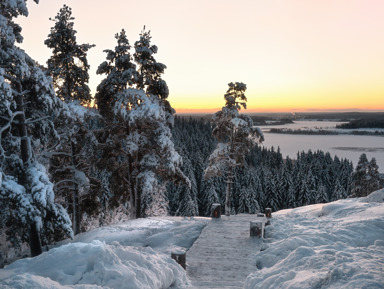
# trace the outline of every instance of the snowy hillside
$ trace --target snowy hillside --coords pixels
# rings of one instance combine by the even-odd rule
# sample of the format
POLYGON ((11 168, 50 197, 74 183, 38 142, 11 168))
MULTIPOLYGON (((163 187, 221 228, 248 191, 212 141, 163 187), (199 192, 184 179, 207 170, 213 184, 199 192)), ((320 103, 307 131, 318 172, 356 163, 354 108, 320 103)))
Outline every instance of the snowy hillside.
MULTIPOLYGON (((368 198, 342 200, 327 204, 320 204, 280 211, 273 214, 272 224, 267 229, 261 252, 255 255, 255 272, 249 275, 245 283, 245 288, 371 288, 384 288, 384 189, 371 194, 368 198)), ((171 251, 177 248, 190 248, 210 218, 173 218, 169 217, 133 220, 120 225, 102 228, 83 234, 78 235, 74 241, 65 243, 37 257, 17 261, 0 271, 0 288, 148 288, 189 288, 190 283, 184 270, 169 257, 171 251)), ((220 260, 230 265, 230 260, 220 260)))

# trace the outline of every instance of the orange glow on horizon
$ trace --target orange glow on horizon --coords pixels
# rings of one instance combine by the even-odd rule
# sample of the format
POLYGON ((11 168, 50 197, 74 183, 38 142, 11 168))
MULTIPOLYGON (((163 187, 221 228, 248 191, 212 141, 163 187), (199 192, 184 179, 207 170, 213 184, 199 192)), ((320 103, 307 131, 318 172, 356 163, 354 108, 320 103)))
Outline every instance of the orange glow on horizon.
MULTIPOLYGON (((289 112, 310 112, 339 111, 384 111, 384 90, 375 92, 366 92, 362 91, 351 94, 346 91, 337 91, 333 92, 325 90, 314 93, 309 91, 294 92, 268 93, 261 94, 257 93, 247 94, 247 110, 242 109, 241 113, 289 112)), ((174 97, 169 98, 171 104, 179 114, 198 114, 213 113, 220 110, 225 103, 223 96, 215 95, 216 96, 174 97)))
POLYGON ((107 58, 104 49, 112 49, 116 46, 114 35, 125 28, 131 46, 135 43, 144 25, 152 32, 152 41, 159 49, 156 60, 165 64, 167 68, 163 77, 170 90, 169 101, 178 113, 212 113, 220 110, 224 103, 223 96, 227 89, 227 83, 239 81, 247 84, 248 109, 241 111, 246 113, 263 112, 336 111, 384 111, 384 39, 381 34, 384 29, 384 0, 363 0, 313 1, 303 0, 281 1, 253 1, 245 0, 233 1, 211 0, 180 1, 170 0, 165 2, 154 0, 132 2, 121 0, 114 1, 115 13, 105 13, 109 4, 96 0, 89 14, 89 1, 57 0, 28 3, 29 16, 17 18, 17 22, 22 26, 24 41, 20 46, 34 59, 44 65, 52 53, 44 44, 53 22, 48 19, 55 16, 64 3, 73 9, 78 42, 96 44, 88 53, 88 61, 90 65, 90 89, 94 95, 97 86, 104 77, 96 74, 97 67, 107 58), (147 13, 134 13, 127 18, 127 8, 147 13))
MULTIPOLYGON (((252 108, 240 111, 240 113, 248 114, 257 113, 280 113, 303 112, 357 112, 361 111, 368 112, 384 112, 384 106, 380 107, 358 107, 360 108, 352 107, 332 107, 312 108, 304 107, 286 108, 282 107, 268 108, 252 108)), ((173 108, 176 110, 176 114, 212 114, 222 109, 220 108, 194 109, 182 108, 173 108)))

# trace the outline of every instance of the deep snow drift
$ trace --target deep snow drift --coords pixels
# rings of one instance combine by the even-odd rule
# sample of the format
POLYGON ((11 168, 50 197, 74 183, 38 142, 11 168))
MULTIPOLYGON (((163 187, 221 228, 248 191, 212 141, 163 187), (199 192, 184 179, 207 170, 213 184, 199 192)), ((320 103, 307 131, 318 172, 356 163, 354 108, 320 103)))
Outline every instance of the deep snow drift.
MULTIPOLYGON (((342 200, 327 204, 318 204, 274 213, 271 225, 267 227, 266 234, 261 251, 255 255, 255 272, 249 275, 244 288, 274 288, 302 288, 311 289, 344 288, 384 288, 384 190, 373 193, 367 198, 342 200)), ((170 258, 170 252, 178 248, 189 248, 209 220, 205 218, 173 218, 169 217, 132 220, 119 225, 100 228, 77 236, 73 242, 67 241, 37 257, 20 260, 0 270, 0 288, 79 288, 188 288, 190 284, 184 270, 170 258)), ((226 260, 220 260, 221 264, 231 265, 231 257, 226 260)))
POLYGON ((207 219, 203 218, 193 219, 188 219, 176 218, 153 218, 133 220, 117 225, 97 229, 77 236, 73 242, 64 242, 59 246, 48 251, 37 257, 18 260, 0 271, 0 288, 98 288, 185 288, 189 283, 184 269, 170 258, 171 251, 182 248, 188 249, 200 234, 201 230, 205 227, 207 219))
POLYGON ((384 288, 384 189, 371 194, 366 198, 341 200, 327 204, 320 204, 280 211, 273 215, 272 225, 266 229, 266 237, 262 251, 256 256, 256 263, 258 270, 247 277, 245 288, 282 288, 286 289, 293 288, 319 289, 332 288, 370 288, 384 288))

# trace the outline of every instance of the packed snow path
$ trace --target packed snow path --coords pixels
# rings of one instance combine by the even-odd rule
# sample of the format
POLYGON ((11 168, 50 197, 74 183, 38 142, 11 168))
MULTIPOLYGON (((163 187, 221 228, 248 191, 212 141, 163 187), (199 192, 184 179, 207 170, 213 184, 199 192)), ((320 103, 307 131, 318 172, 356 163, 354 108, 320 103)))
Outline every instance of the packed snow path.
POLYGON ((187 275, 193 286, 190 288, 243 288, 244 282, 247 276, 256 270, 255 260, 255 256, 261 249, 262 239, 255 237, 250 237, 250 221, 254 221, 257 219, 256 215, 250 215, 242 214, 228 217, 224 216, 218 219, 213 219, 209 222, 191 248, 187 251, 187 275))

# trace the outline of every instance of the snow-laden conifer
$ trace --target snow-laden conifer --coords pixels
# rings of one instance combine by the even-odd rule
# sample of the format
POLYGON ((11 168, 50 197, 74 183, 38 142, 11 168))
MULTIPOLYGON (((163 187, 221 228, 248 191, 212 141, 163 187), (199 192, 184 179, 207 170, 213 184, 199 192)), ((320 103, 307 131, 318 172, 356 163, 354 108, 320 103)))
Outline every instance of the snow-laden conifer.
POLYGON ((60 228, 71 237, 72 233, 68 216, 62 207, 54 202, 53 184, 49 180, 46 170, 37 160, 37 156, 41 151, 56 134, 53 123, 53 119, 60 106, 60 101, 55 95, 50 79, 34 61, 22 50, 15 46, 15 42, 22 42, 21 29, 12 19, 20 15, 27 16, 26 1, 13 1, 5 0, 0 5, 0 106, 0 197, 1 207, 6 209, 0 212, 2 219, 8 221, 8 232, 13 242, 29 241, 32 256, 41 254, 41 234, 43 240, 48 239, 51 232, 60 228))
POLYGON ((154 201, 161 202, 165 202, 166 200, 158 200, 159 194, 163 194, 162 183, 177 178, 184 179, 189 185, 189 182, 181 170, 182 160, 180 156, 176 151, 173 143, 171 139, 171 133, 169 120, 172 119, 162 104, 162 100, 155 95, 143 91, 145 90, 129 88, 125 90, 117 96, 117 100, 115 104, 115 114, 124 119, 129 127, 130 132, 126 139, 127 143, 128 152, 133 161, 131 178, 134 185, 134 198, 135 202, 136 216, 141 217, 147 215, 147 212, 152 212, 150 208, 155 204, 154 201))
POLYGON ((78 101, 82 104, 90 104, 92 97, 88 86, 89 76, 88 72, 89 68, 87 57, 87 51, 95 45, 87 44, 78 44, 76 40, 76 30, 74 30, 74 17, 72 17, 72 10, 69 6, 64 5, 52 21, 55 23, 51 29, 50 33, 45 41, 46 46, 51 48, 53 53, 47 62, 48 66, 48 70, 53 79, 55 88, 58 96, 62 99, 68 102, 74 100, 78 101))
POLYGON ((107 49, 103 51, 107 54, 107 60, 100 64, 97 70, 97 74, 105 74, 106 76, 97 87, 97 91, 95 98, 96 103, 100 112, 104 117, 111 118, 113 117, 114 104, 116 100, 116 95, 129 87, 133 86, 138 78, 136 69, 136 65, 132 61, 132 57, 130 53, 130 46, 124 29, 119 33, 115 34, 115 36, 117 43, 114 50, 107 49))
POLYGON ((55 190, 60 203, 68 209, 72 216, 72 222, 74 234, 80 233, 80 227, 83 215, 87 212, 88 216, 94 214, 98 209, 100 205, 96 198, 99 196, 101 189, 100 182, 96 176, 96 172, 95 164, 98 157, 98 141, 94 132, 100 129, 101 118, 96 109, 82 106, 76 101, 71 101, 63 104, 59 114, 55 121, 55 127, 60 138, 48 149, 44 152, 44 156, 49 160, 50 168, 50 172, 55 183, 55 190))
POLYGON ((226 184, 227 183, 225 207, 225 214, 230 216, 231 210, 231 198, 233 182, 233 176, 234 168, 244 165, 246 155, 254 145, 263 140, 263 135, 260 129, 255 127, 251 118, 246 115, 240 115, 240 111, 242 107, 246 110, 246 103, 247 99, 245 95, 246 84, 237 82, 228 84, 229 88, 224 96, 225 104, 221 111, 216 112, 212 118, 212 124, 214 127, 212 132, 214 136, 218 141, 217 147, 212 153, 209 159, 209 164, 204 173, 206 178, 223 175, 227 176, 226 184))
POLYGON ((363 197, 378 189, 383 186, 383 180, 380 176, 378 170, 378 166, 377 166, 375 158, 373 158, 369 162, 365 153, 363 153, 360 157, 357 165, 352 175, 353 185, 352 191, 351 193, 352 197, 363 197))
POLYGON ((120 201, 126 202, 129 197, 131 212, 136 217, 165 213, 167 208, 165 185, 169 180, 182 179, 189 183, 180 168, 182 163, 180 155, 176 152, 171 137, 171 128, 174 122, 174 111, 167 99, 169 91, 166 83, 161 77, 166 65, 158 63, 153 56, 157 51, 157 47, 151 44, 150 32, 144 29, 140 36, 140 40, 135 43, 133 57, 130 53, 130 46, 124 30, 115 36, 118 43, 114 50, 107 50, 107 60, 100 65, 97 72, 101 74, 106 74, 106 78, 100 83, 96 97, 98 108, 107 121, 102 145, 103 151, 103 163, 109 163, 112 174, 118 176, 116 186, 122 186, 118 193, 122 197, 120 201))

